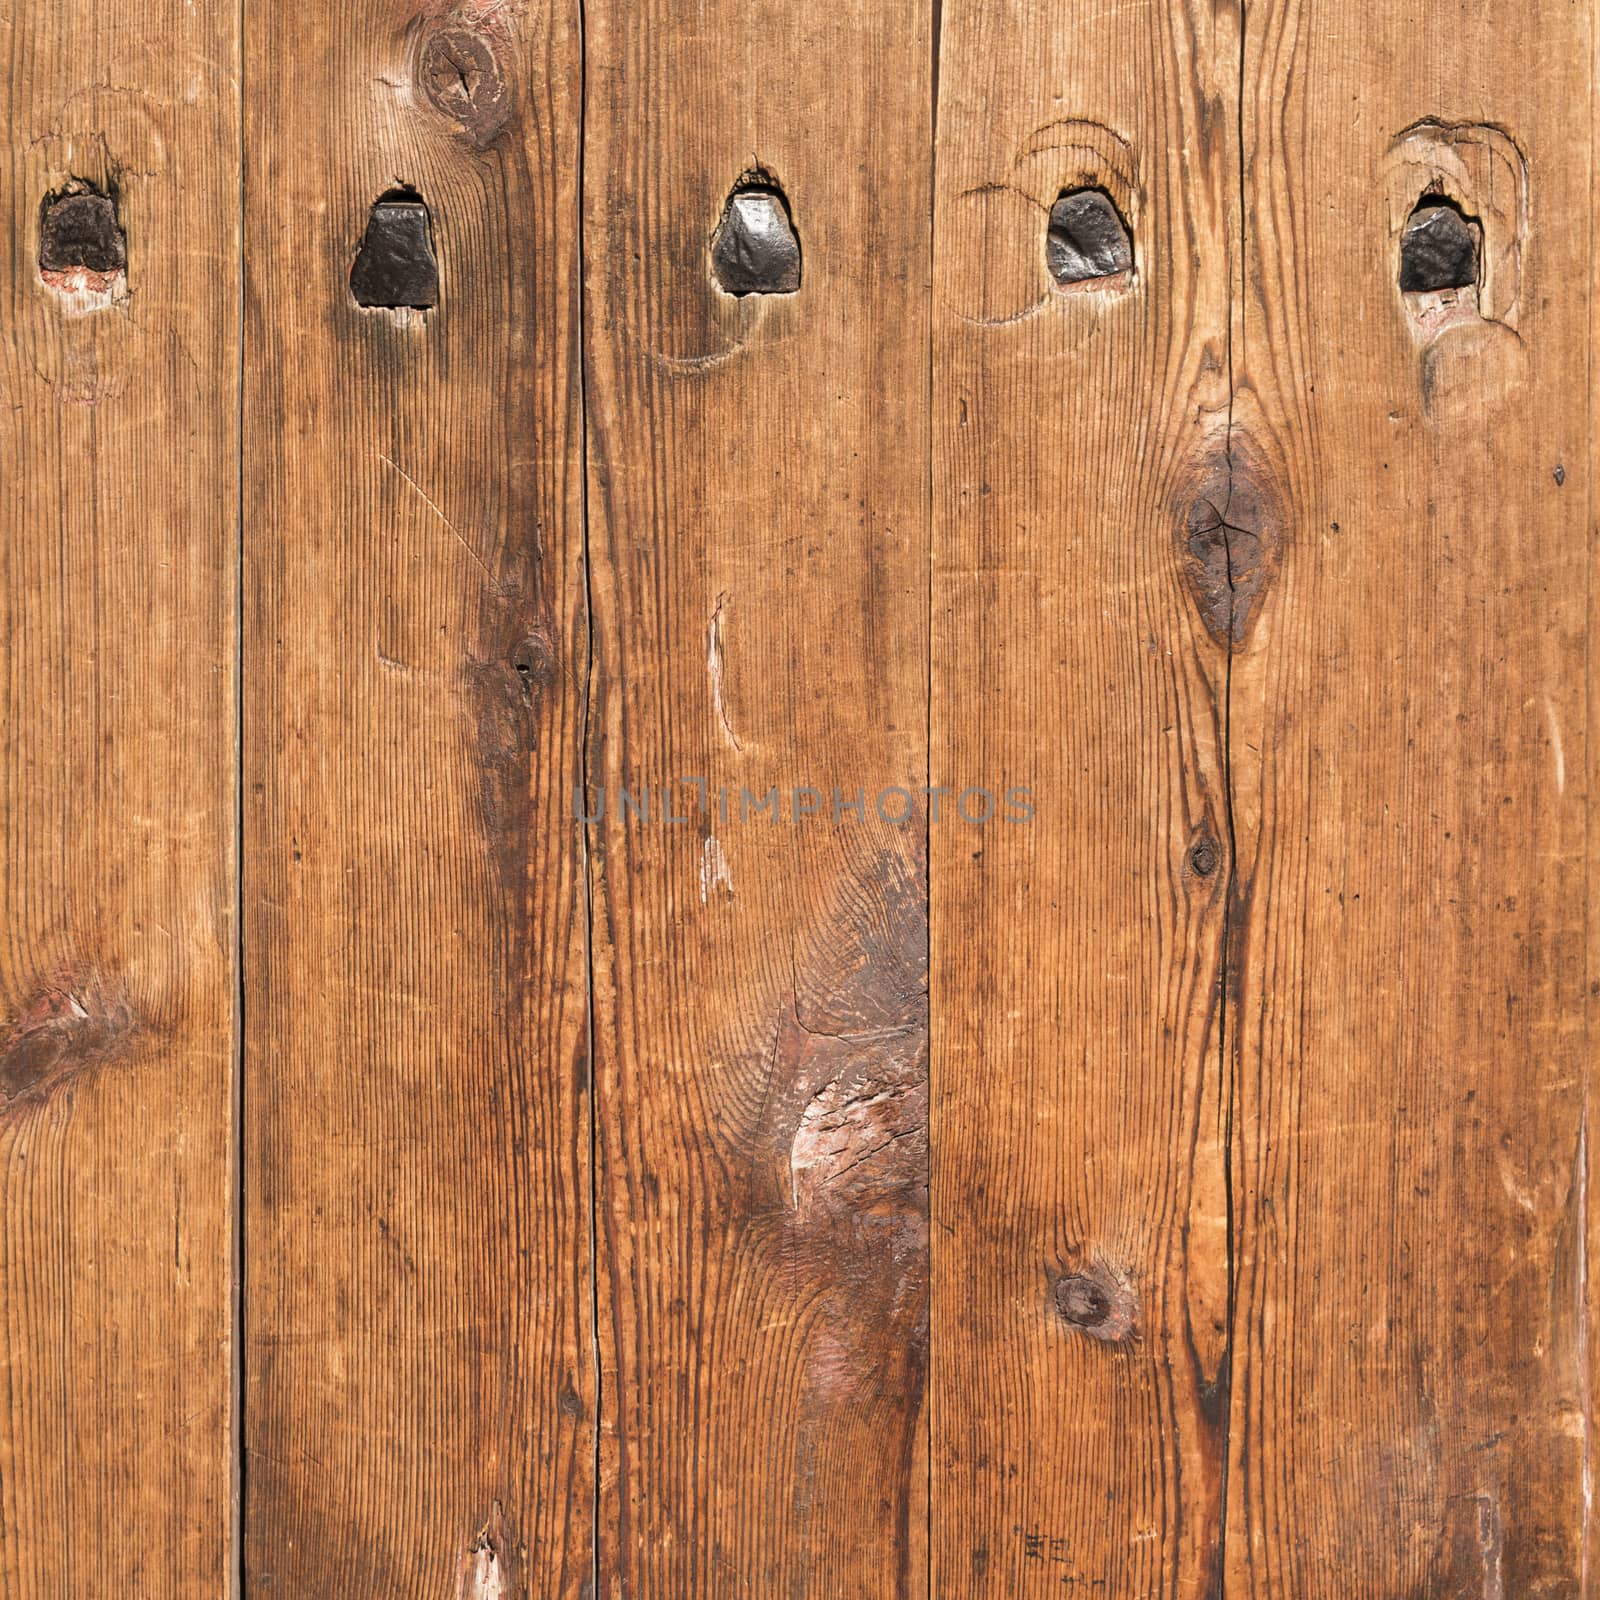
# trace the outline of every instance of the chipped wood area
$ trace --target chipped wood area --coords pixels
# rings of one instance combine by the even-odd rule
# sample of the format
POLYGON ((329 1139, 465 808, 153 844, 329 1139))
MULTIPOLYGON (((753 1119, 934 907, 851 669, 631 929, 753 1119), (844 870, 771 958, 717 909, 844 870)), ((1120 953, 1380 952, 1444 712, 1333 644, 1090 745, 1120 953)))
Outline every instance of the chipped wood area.
POLYGON ((1596 14, 1594 0, 1432 0, 1368 7, 1275 0, 905 0, 371 0, 363 6, 20 0, 0 17, 12 162, 0 325, 0 596, 9 624, 0 723, 0 1600, 434 1600, 1154 1600, 1564 1600, 1589 1594, 1596 1566, 1588 1132, 1600 926, 1586 903, 1596 850, 1592 544, 1596 14))

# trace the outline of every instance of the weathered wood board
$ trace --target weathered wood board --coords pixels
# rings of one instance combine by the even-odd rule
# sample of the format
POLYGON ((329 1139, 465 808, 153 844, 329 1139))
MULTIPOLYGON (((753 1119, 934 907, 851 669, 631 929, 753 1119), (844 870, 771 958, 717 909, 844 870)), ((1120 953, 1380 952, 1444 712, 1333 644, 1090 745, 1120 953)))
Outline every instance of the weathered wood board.
POLYGON ((234 12, 159 0, 105 9, 75 1, 0 12, 0 101, 5 121, 0 333, 0 841, 0 1594, 10 1600, 147 1595, 202 1600, 225 1593, 232 1567, 236 918, 239 36, 234 12))
POLYGON ((1227 1558, 1230 1595, 1584 1595, 1590 1395, 1586 1333, 1586 1104, 1594 1065, 1585 1034, 1590 362, 1591 11, 1547 0, 1508 10, 1437 0, 1404 15, 1288 5, 1249 11, 1243 83, 1247 274, 1235 325, 1235 523, 1260 531, 1258 614, 1233 663, 1231 737, 1236 853, 1232 985, 1234 1323, 1227 1558), (1400 233, 1418 200, 1436 194, 1481 225, 1481 281, 1475 291, 1397 294, 1400 233))
POLYGON ((579 61, 576 7, 560 5, 437 18, 388 1, 351 8, 268 5, 252 13, 249 123, 245 682, 245 1587, 252 1596, 580 1595, 592 1569, 593 1437, 584 896, 578 835, 563 819, 580 769, 586 638, 577 248, 579 61), (357 306, 350 278, 376 202, 404 187, 419 197, 438 268, 434 310, 357 306))
POLYGON ((727 0, 638 8, 606 0, 586 6, 588 101, 585 160, 590 538, 595 651, 589 761, 594 923, 598 1281, 602 1405, 599 1593, 640 1597, 831 1594, 906 1596, 926 1592, 922 1385, 926 1355, 926 900, 920 808, 901 826, 881 818, 878 794, 925 785, 930 11, 853 0, 756 9, 727 0), (713 281, 711 241, 741 178, 780 189, 800 245, 798 291, 739 297, 713 281), (623 807, 621 790, 651 796, 649 820, 623 807))
POLYGON ((940 1594, 1213 1594, 1226 1472, 1229 1094, 1221 1076, 1228 874, 1227 660, 1188 593, 1182 548, 1189 498, 1224 495, 1231 311, 1238 275, 1238 11, 1196 4, 1067 14, 1053 7, 945 4, 935 228, 933 770, 944 780, 1031 788, 1034 820, 988 828, 981 846, 937 829, 931 858, 934 1040, 933 1591, 940 1594), (1046 232, 1057 196, 1083 187, 1106 193, 1132 235, 1132 275, 1059 287, 1047 269, 1046 232))

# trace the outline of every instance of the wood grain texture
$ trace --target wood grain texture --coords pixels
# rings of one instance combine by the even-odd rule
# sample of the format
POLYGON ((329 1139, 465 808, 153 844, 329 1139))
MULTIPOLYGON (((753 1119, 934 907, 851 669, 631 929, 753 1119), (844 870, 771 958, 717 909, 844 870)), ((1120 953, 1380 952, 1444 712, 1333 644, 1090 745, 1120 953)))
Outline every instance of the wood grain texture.
POLYGON ((9 1600, 145 1594, 199 1600, 225 1592, 232 1551, 232 1134, 235 1043, 235 868, 238 275, 238 34, 233 10, 156 3, 8 7, 0 18, 0 97, 6 129, 0 328, 0 603, 5 645, 0 691, 0 1593, 9 1600), (126 243, 127 272, 113 288, 40 276, 41 206, 74 182, 114 194, 126 243))
POLYGON ((1591 0, 1428 0, 1363 8, 1327 0, 367 0, 316 7, 24 1, 0 17, 9 155, 0 266, 0 615, 0 1600, 322 1600, 999 1600, 1582 1600, 1594 1586, 1590 1012, 1597 972, 1592 538, 1596 20, 1591 0), (1399 237, 1414 206, 1444 202, 1478 230, 1476 286, 1402 294, 1399 237), (48 196, 114 204, 127 271, 40 264, 48 196), (1054 203, 1087 188, 1087 214, 1127 224, 1134 265, 1097 279, 1087 234, 1046 243, 1054 203), (956 799, 980 788, 998 810, 975 826, 956 799))
POLYGON ((930 13, 869 3, 632 5, 590 0, 587 17, 586 209, 590 527, 596 655, 590 736, 591 805, 608 804, 592 831, 602 1427, 599 1593, 620 1600, 705 1600, 748 1595, 895 1597, 926 1593, 923 1389, 927 1297, 926 904, 921 810, 900 828, 878 818, 877 792, 926 784, 927 463, 930 13), (786 195, 803 258, 797 294, 732 298, 713 285, 709 245, 735 181, 758 166, 786 195), (776 787, 785 820, 740 815, 740 790, 763 798, 776 787), (621 788, 651 791, 651 821, 619 812, 621 788), (793 819, 796 788, 820 793, 821 813, 793 819), (865 790, 865 816, 833 811, 833 790, 848 802, 865 790), (661 821, 662 792, 686 822, 661 821))
POLYGON ((578 841, 565 812, 578 771, 585 672, 577 219, 580 47, 575 7, 470 5, 454 12, 369 0, 353 7, 260 6, 251 18, 246 594, 246 1584, 259 1596, 578 1596, 591 1570, 593 1440, 584 899, 578 841), (347 282, 374 200, 409 184, 429 209, 440 301, 429 313, 359 309, 347 282))
POLYGON ((931 859, 934 1041, 931 1474, 935 1595, 1135 1595, 1216 1593, 1221 1549, 1229 1366, 1226 1100, 1220 1068, 1228 842, 1226 658, 1191 595, 1190 512, 1208 497, 1225 505, 1230 310, 1237 267, 1237 7, 946 3, 941 64, 935 235, 933 768, 940 780, 1031 786, 1038 814, 1028 824, 990 824, 980 845, 935 829, 931 859), (1046 223, 1057 196, 1084 186, 1107 192, 1131 229, 1133 278, 1058 289, 1046 268, 1046 223))
POLYGON ((1436 0, 1400 16, 1286 2, 1251 10, 1243 79, 1247 270, 1235 356, 1234 452, 1279 566, 1231 679, 1238 927, 1235 1134, 1236 1338, 1227 1592, 1287 1596, 1577 1596, 1587 1592, 1586 1101, 1593 1064, 1584 1033, 1589 371, 1590 8, 1543 2, 1510 11, 1436 0), (1484 279, 1475 295, 1404 298, 1397 292, 1399 229, 1425 192, 1441 192, 1482 224, 1484 279))

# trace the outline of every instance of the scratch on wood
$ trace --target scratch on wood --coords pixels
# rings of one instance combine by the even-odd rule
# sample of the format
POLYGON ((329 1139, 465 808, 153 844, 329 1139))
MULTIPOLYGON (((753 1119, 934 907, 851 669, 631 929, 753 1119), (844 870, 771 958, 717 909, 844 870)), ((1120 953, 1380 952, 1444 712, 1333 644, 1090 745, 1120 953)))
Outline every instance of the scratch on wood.
POLYGON ((1480 1492, 1476 1497, 1478 1512, 1478 1545, 1483 1575, 1483 1600, 1505 1600, 1501 1565, 1504 1543, 1504 1531, 1498 1505, 1498 1497, 1491 1492, 1480 1492))
MULTIPOLYGON (((880 1090, 844 1079, 827 1082, 805 1107, 790 1149, 791 1203, 797 1213, 805 1210, 825 1188, 840 1182, 902 1140, 926 1137, 926 1105, 925 1080, 913 1075, 880 1090)), ((895 1061, 891 1046, 904 1029, 874 1036, 856 1036, 852 1043, 880 1045, 885 1066, 895 1061)))
POLYGON ((1591 1523, 1593 1511, 1593 1443, 1592 1380, 1589 1356, 1589 1312, 1587 1278, 1588 1219, 1587 1212, 1587 1105, 1585 1101, 1581 1116, 1572 1187, 1576 1197, 1576 1224, 1575 1321, 1577 1332, 1577 1368, 1583 1438, 1582 1472, 1583 1524, 1580 1536, 1582 1577, 1579 1593, 1589 1594, 1591 1523))
POLYGON ((497 1500, 490 1516, 462 1552, 457 1564, 456 1600, 514 1600, 515 1590, 510 1564, 503 1508, 497 1500))
POLYGON ((421 487, 404 469, 380 452, 377 457, 399 475, 423 501, 461 545, 491 583, 495 581, 491 571, 472 546, 421 487))
POLYGON ((830 941, 793 960, 790 1013, 780 1032, 776 1059, 791 1083, 787 1115, 793 1118, 787 1146, 789 1204, 797 1223, 820 1222, 829 1214, 845 1219, 869 1210, 899 1216, 918 1238, 925 1236, 927 1184, 927 912, 921 875, 909 876, 897 858, 884 856, 849 912, 856 926, 830 924, 830 941))
POLYGON ((715 836, 709 836, 703 841, 700 871, 700 896, 703 904, 708 903, 711 894, 721 887, 731 897, 734 891, 731 873, 723 847, 715 836))
POLYGON ((1557 794, 1565 794, 1565 769, 1563 745, 1560 728, 1554 706, 1549 696, 1545 696, 1544 705, 1554 762, 1554 775, 1557 794))
POLYGON ((724 676, 724 656, 722 640, 722 617, 731 597, 725 593, 718 596, 708 630, 707 661, 714 705, 720 727, 724 737, 736 752, 742 752, 743 746, 732 727, 726 704, 724 676))

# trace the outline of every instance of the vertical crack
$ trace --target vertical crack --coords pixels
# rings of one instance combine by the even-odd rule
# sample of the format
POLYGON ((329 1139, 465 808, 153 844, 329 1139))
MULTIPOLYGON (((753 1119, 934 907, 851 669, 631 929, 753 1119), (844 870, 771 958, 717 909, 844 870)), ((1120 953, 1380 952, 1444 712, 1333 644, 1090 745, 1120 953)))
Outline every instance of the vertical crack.
POLYGON ((1221 518, 1228 601, 1222 716, 1222 763, 1223 811, 1228 863, 1224 894, 1219 968, 1218 1081, 1224 1152, 1223 1177, 1227 1219, 1225 1273, 1226 1295, 1226 1344, 1219 1381, 1223 1389, 1223 1412, 1217 1568, 1213 1594, 1219 1597, 1226 1593, 1230 1484, 1234 1401, 1233 1376, 1238 1300, 1236 1244, 1239 1229, 1234 1168, 1234 1082, 1229 1063, 1233 1042, 1228 1029, 1235 977, 1234 945, 1238 932, 1238 848, 1232 760, 1233 666, 1240 633, 1239 599, 1233 541, 1236 530, 1230 521, 1235 480, 1234 417, 1237 384, 1235 364, 1235 323, 1242 310, 1247 224, 1245 169, 1244 85, 1246 76, 1247 0, 1239 0, 1239 34, 1236 67, 1237 273, 1229 271, 1226 355, 1228 398, 1224 449, 1227 477, 1225 504, 1221 518), (1240 304, 1235 304, 1235 281, 1240 304))
MULTIPOLYGON (((595 1046, 594 901, 588 825, 579 823, 578 832, 584 920, 585 1044, 589 1120, 588 1195, 590 1352, 593 1369, 591 1472, 591 1543, 588 1585, 590 1600, 598 1600, 600 1590, 601 1486, 601 1443, 604 1402, 599 1300, 598 1090, 595 1046)), ((580 475, 581 563, 584 593, 585 670, 580 732, 580 779, 583 795, 588 793, 591 771, 591 721, 596 659, 590 530, 588 394, 589 358, 586 253, 586 203, 588 94, 586 0, 576 0, 579 59, 579 97, 577 137, 577 206, 576 261, 578 277, 578 390, 581 469, 580 475)))
POLYGON ((237 0, 235 16, 238 85, 237 160, 238 165, 235 426, 235 560, 233 697, 235 750, 233 811, 234 849, 233 1081, 230 1104, 233 1181, 233 1257, 231 1321, 232 1357, 230 1364, 231 1480, 229 1590, 232 1600, 242 1600, 247 1588, 245 1537, 246 1496, 245 1383, 246 1374, 245 1255, 246 1246, 245 1135, 245 733, 244 700, 245 598, 245 514, 246 296, 247 164, 246 160, 248 55, 245 0, 237 0))
MULTIPOLYGON (((935 531, 937 526, 936 415, 934 279, 937 226, 938 126, 943 0, 931 0, 929 244, 928 267, 928 363, 927 396, 928 449, 927 504, 928 527, 925 652, 925 785, 933 789, 933 637, 935 597, 935 531)), ((927 1078, 928 1163, 928 1307, 924 1376, 925 1494, 925 1573, 928 1600, 933 1600, 935 1552, 933 1415, 936 1386, 934 1371, 935 1303, 934 1253, 937 1230, 931 1224, 936 1212, 934 1153, 937 1149, 934 1123, 938 1104, 935 1073, 933 984, 935 971, 931 917, 933 856, 930 817, 925 813, 923 882, 927 925, 928 1041, 927 1078)))
MULTIPOLYGON (((1588 1262, 1587 1134, 1593 1074, 1584 1073, 1577 1177, 1580 1184, 1577 1250, 1577 1311, 1583 1439, 1582 1480, 1583 1503, 1580 1563, 1580 1593, 1589 1595, 1593 1533, 1594 1431, 1589 1319, 1588 1262)), ((1595 675, 1592 664, 1595 616, 1593 562, 1585 563, 1585 692, 1584 705, 1585 751, 1593 748, 1595 675)), ((1594 807, 1586 808, 1585 895, 1583 905, 1583 932, 1585 953, 1594 951, 1592 931, 1594 807)), ((1592 1060, 1591 1045, 1594 1008, 1592 954, 1586 954, 1584 1021, 1585 1060, 1592 1060)), ((1591 302, 1585 393, 1590 398, 1588 436, 1592 438, 1594 409, 1595 313, 1591 302)), ((1594 501, 1592 470, 1585 487, 1588 526, 1593 527, 1594 501)), ((1598 242, 1595 209, 1591 204, 1589 232, 1591 261, 1598 242)), ((1596 113, 1596 75, 1590 72, 1590 127, 1594 126, 1596 113)))

